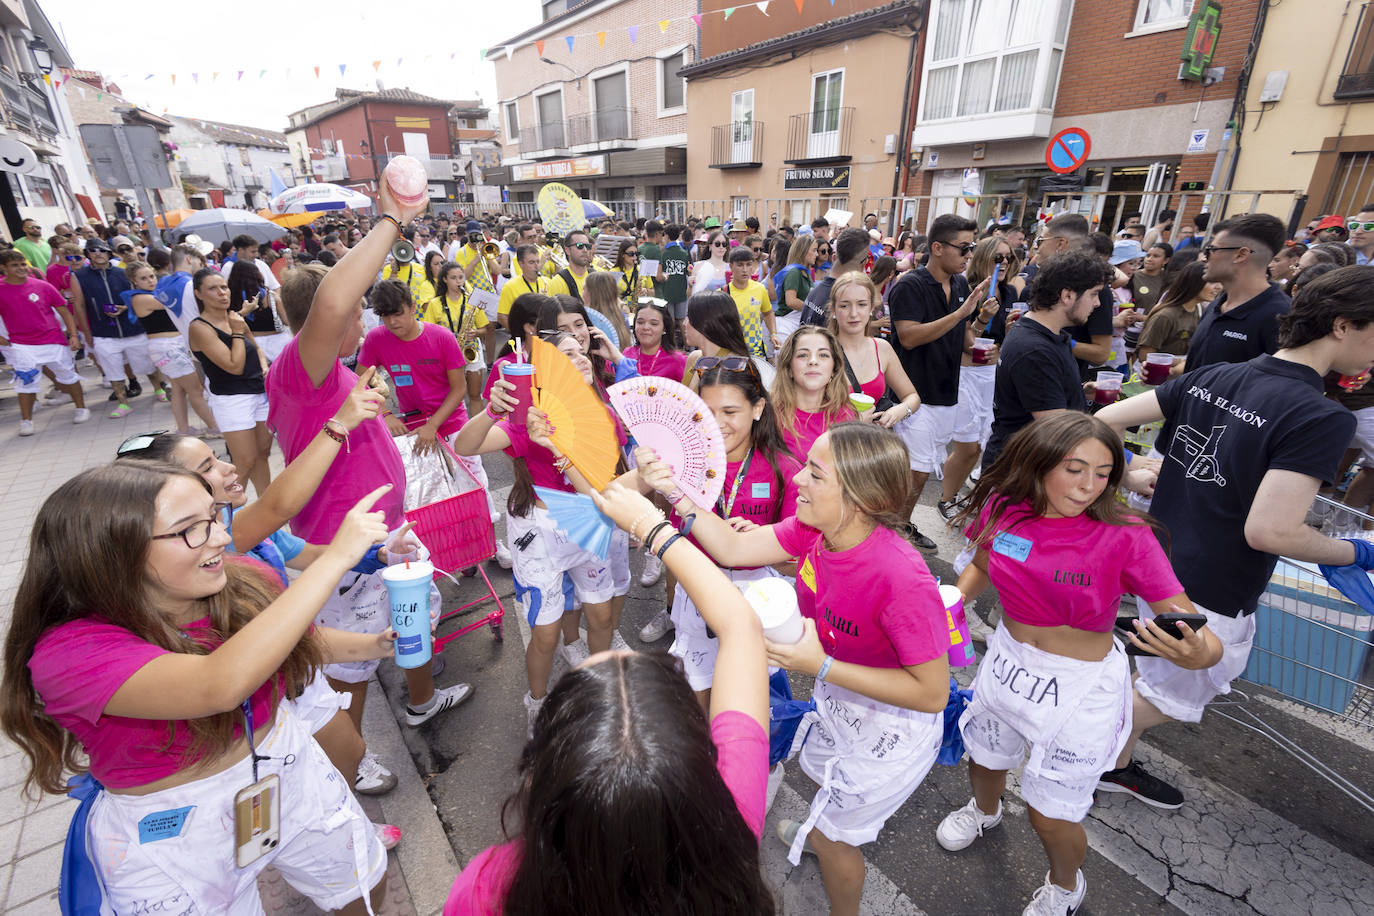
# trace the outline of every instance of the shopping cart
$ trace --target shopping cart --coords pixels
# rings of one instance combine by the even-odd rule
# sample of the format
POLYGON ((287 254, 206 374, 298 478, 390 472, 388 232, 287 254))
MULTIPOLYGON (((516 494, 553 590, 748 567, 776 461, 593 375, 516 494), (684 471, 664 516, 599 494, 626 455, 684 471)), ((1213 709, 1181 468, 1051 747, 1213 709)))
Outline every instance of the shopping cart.
POLYGON ((485 572, 484 563, 495 555, 495 533, 489 513, 486 493, 451 451, 455 483, 460 491, 457 495, 405 511, 405 518, 414 525, 413 530, 429 551, 436 570, 435 578, 444 577, 457 584, 454 573, 474 566, 486 587, 486 592, 459 607, 441 614, 440 625, 489 600, 495 603, 494 609, 450 633, 434 636, 434 652, 438 653, 450 642, 483 626, 490 626, 497 641, 503 640, 504 605, 485 572))
MULTIPOLYGON (((1256 633, 1251 658, 1242 676, 1249 681, 1266 686, 1299 703, 1327 711, 1351 723, 1374 729, 1374 666, 1371 662, 1371 638, 1374 634, 1374 616, 1328 584, 1315 564, 1280 558, 1256 610, 1256 633)), ((1364 523, 1374 524, 1374 517, 1319 495, 1308 521, 1333 536, 1374 538, 1374 530, 1364 531, 1364 523)))

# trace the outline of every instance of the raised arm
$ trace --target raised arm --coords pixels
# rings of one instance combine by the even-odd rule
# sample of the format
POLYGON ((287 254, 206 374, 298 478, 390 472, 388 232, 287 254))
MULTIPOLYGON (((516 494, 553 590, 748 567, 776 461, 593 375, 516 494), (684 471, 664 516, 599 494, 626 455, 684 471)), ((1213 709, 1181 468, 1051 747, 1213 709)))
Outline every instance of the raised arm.
POLYGON ((237 313, 231 311, 227 313, 231 336, 230 344, 226 346, 210 324, 203 319, 191 322, 188 335, 191 349, 202 353, 218 367, 228 373, 237 375, 243 372, 247 362, 247 337, 249 332, 246 323, 237 313))
POLYGON ((509 436, 497 426, 498 418, 506 415, 517 405, 513 395, 515 385, 499 377, 492 385, 490 400, 486 409, 471 417, 458 432, 454 442, 454 451, 459 455, 477 455, 504 450, 512 445, 509 436))

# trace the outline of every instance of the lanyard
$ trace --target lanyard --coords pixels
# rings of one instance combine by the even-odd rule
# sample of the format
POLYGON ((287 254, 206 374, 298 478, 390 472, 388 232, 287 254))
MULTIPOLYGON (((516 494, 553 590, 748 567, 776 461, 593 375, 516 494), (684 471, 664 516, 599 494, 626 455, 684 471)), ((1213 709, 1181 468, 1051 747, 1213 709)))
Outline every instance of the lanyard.
POLYGON ((244 700, 240 708, 244 718, 246 728, 245 733, 249 746, 253 780, 254 784, 259 781, 258 766, 259 759, 270 759, 266 757, 260 758, 256 753, 253 741, 253 718, 250 698, 244 700))
POLYGON ((736 497, 750 467, 754 450, 751 445, 736 474, 729 493, 729 498, 727 503, 724 493, 718 500, 718 505, 722 511, 721 517, 727 519, 731 516, 736 497))

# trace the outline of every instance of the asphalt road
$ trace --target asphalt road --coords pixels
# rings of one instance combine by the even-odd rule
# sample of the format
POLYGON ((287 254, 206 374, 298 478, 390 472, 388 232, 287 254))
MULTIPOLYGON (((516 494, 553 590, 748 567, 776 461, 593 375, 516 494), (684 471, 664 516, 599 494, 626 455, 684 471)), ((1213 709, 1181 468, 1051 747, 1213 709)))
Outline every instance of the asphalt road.
MULTIPOLYGON (((1374 793, 1374 716, 1366 726, 1341 727, 1328 715, 1311 713, 1263 688, 1238 683, 1240 690, 1197 725, 1172 724, 1150 732, 1139 755, 1153 770, 1183 788, 1189 801, 1177 812, 1161 812, 1121 795, 1102 794, 1085 824, 1089 835, 1085 916, 1152 914, 1370 914, 1374 905, 1374 812, 1256 729, 1264 722, 1312 760, 1349 780, 1363 793, 1374 793)), ((420 728, 402 730, 458 860, 464 864, 486 846, 502 841, 501 810, 515 783, 515 767, 525 736, 523 651, 528 632, 513 596, 510 573, 489 562, 485 569, 507 610, 503 642, 484 627, 447 646, 441 684, 470 681, 477 693, 467 705, 420 728)), ((1019 914, 1048 868, 1013 779, 1002 824, 961 854, 946 853, 933 839, 940 818, 969 799, 966 767, 937 767, 890 821, 878 841, 864 848, 869 866, 863 910, 873 914, 1019 914)), ((814 858, 792 868, 771 828, 781 816, 801 820, 816 787, 791 761, 763 841, 764 867, 788 914, 825 914, 826 900, 814 858)), ((637 586, 640 557, 631 559, 635 578, 620 629, 629 646, 639 649, 638 630, 662 604, 663 584, 647 590, 637 586)), ((955 542, 938 529, 931 488, 916 513, 919 527, 942 543, 940 554, 928 562, 935 575, 951 582, 955 542)), ((484 587, 480 577, 444 587, 446 608, 467 602, 484 587)), ((393 707, 399 711, 405 689, 398 669, 384 664, 380 679, 393 707)), ((510 482, 510 464, 502 455, 486 460, 492 484, 503 496, 510 482)), ((797 678, 793 687, 800 696, 809 692, 808 678, 797 678)))

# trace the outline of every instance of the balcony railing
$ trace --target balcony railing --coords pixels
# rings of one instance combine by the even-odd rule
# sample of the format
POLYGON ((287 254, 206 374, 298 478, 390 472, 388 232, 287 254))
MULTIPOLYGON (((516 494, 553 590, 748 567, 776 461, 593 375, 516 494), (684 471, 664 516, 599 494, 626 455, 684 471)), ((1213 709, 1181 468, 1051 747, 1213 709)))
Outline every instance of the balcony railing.
POLYGON ((55 138, 58 131, 48 100, 43 92, 26 84, 7 70, 0 69, 0 95, 3 99, 6 118, 14 127, 45 138, 55 138))
POLYGON ((751 121, 737 121, 715 126, 712 133, 710 167, 724 169, 761 167, 763 160, 763 144, 764 122, 751 121))
POLYGON ((852 107, 817 110, 791 116, 786 150, 785 161, 789 163, 842 160, 851 158, 850 140, 854 111, 852 107))
POLYGON ((1333 95, 1336 99, 1374 96, 1374 17, 1369 4, 1365 4, 1361 9, 1353 37, 1342 72, 1333 95))
POLYGON ((520 155, 529 156, 541 153, 566 154, 570 149, 592 147, 600 151, 630 147, 637 138, 637 109, 630 107, 608 107, 589 113, 576 115, 563 120, 519 129, 519 141, 520 155))

